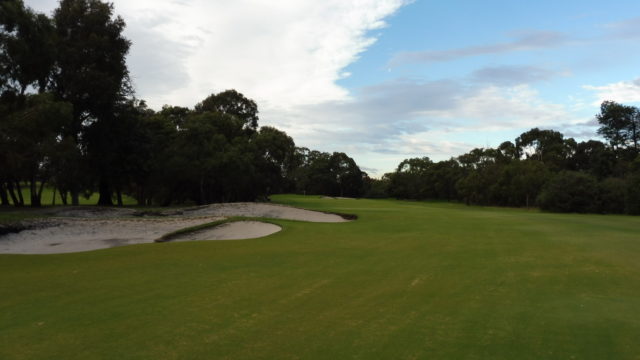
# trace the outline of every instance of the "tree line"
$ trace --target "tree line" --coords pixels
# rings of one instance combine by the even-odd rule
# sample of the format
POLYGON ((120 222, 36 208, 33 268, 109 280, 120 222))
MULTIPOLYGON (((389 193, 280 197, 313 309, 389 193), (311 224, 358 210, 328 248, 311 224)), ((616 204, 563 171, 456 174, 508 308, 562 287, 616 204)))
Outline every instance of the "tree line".
POLYGON ((54 189, 65 204, 78 204, 80 197, 99 192, 99 205, 122 205, 125 193, 143 205, 198 204, 265 199, 272 193, 287 192, 353 197, 387 197, 457 201, 469 204, 526 207, 535 206, 552 211, 640 214, 640 112, 637 107, 605 101, 596 117, 600 125, 598 132, 607 142, 593 140, 578 142, 556 131, 535 128, 495 148, 478 148, 448 160, 435 162, 427 157, 407 159, 380 179, 370 179, 347 154, 339 152, 327 153, 296 146, 292 138, 282 131, 270 126, 260 127, 257 103, 234 90, 213 93, 190 108, 166 105, 159 111, 150 110, 133 92, 125 59, 132 42, 123 37, 124 21, 113 13, 113 5, 97 0, 62 0, 51 16, 38 13, 25 6, 22 0, 0 0, 0 204, 21 206, 26 203, 22 189, 28 186, 31 206, 41 206, 44 189, 54 189))
POLYGON ((640 214, 640 109, 606 100, 596 117, 600 125, 598 132, 606 139, 607 143, 595 140, 577 142, 557 131, 534 128, 518 136, 514 142, 507 141, 494 148, 476 148, 465 154, 444 161, 434 162, 427 157, 407 159, 401 162, 394 172, 386 174, 380 180, 374 180, 368 195, 376 197, 390 196, 405 199, 433 199, 463 202, 467 204, 521 207, 537 206, 544 210, 559 212, 577 212, 623 214, 640 214))
POLYGON ((51 188, 58 192, 64 204, 78 204, 80 196, 99 192, 98 205, 122 205, 124 193, 133 197, 142 205, 162 205, 257 200, 278 192, 294 192, 340 196, 361 196, 366 176, 352 158, 341 152, 328 153, 295 146, 294 140, 284 132, 269 126, 258 127, 259 111, 255 102, 234 89, 212 94, 191 108, 166 105, 159 111, 150 110, 143 101, 135 98, 125 60, 132 43, 121 35, 126 25, 121 17, 113 15, 113 5, 96 0, 62 0, 51 17, 33 11, 20 0, 2 0, 0 8, 0 204, 21 206, 25 204, 22 189, 25 185, 29 188, 31 206, 41 206, 43 189, 51 188))

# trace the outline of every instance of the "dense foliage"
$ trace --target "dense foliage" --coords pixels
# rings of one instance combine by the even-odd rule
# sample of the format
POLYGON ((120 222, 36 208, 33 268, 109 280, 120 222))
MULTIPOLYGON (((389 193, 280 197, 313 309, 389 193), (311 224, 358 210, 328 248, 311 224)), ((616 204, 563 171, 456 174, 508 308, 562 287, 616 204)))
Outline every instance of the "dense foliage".
POLYGON ((640 214, 640 112, 636 107, 605 101, 596 117, 601 126, 598 132, 608 143, 592 140, 579 143, 554 130, 532 129, 494 149, 476 149, 452 159, 434 162, 427 157, 407 159, 400 163, 395 171, 377 179, 370 179, 350 157, 343 153, 326 153, 295 146, 293 139, 274 127, 259 127, 258 104, 233 89, 215 93, 189 108, 166 105, 156 113, 133 95, 125 60, 131 44, 122 34, 126 23, 113 13, 113 5, 96 0, 62 0, 51 17, 33 12, 20 0, 3 0, 0 5, 0 201, 2 205, 25 205, 22 188, 28 185, 29 203, 40 207, 43 189, 47 186, 60 194, 63 203, 78 204, 80 195, 98 192, 100 205, 122 204, 123 194, 128 194, 144 205, 159 205, 256 200, 281 192, 352 197, 392 197, 408 199, 436 199, 474 204, 524 207, 537 206, 547 211, 640 214))
POLYGON ((640 154, 637 144, 638 134, 634 131, 640 124, 639 112, 637 108, 617 104, 613 102, 604 102, 597 117, 601 125, 599 132, 608 140, 609 144, 593 140, 577 143, 573 138, 566 138, 558 131, 533 129, 522 134, 513 142, 508 141, 493 149, 475 149, 456 158, 433 163, 428 157, 408 159, 400 163, 395 172, 387 174, 380 180, 376 180, 376 186, 389 196, 408 199, 434 199, 463 201, 468 204, 525 207, 536 205, 545 210, 561 212, 621 213, 640 214, 640 154))
POLYGON ((132 92, 125 60, 131 43, 122 36, 125 22, 113 13, 112 5, 96 0, 62 0, 51 18, 34 12, 20 0, 0 1, 0 204, 25 205, 22 188, 26 183, 30 189, 30 205, 40 206, 44 186, 53 187, 64 203, 78 204, 79 195, 99 192, 99 205, 122 204, 123 193, 132 196, 141 204, 202 203, 251 200, 268 197, 272 193, 290 191, 338 196, 359 196, 365 175, 345 153, 325 153, 296 147, 292 138, 274 127, 258 127, 258 108, 255 102, 233 89, 213 94, 195 105, 192 109, 167 105, 157 112, 147 108, 144 102, 136 99, 132 92))

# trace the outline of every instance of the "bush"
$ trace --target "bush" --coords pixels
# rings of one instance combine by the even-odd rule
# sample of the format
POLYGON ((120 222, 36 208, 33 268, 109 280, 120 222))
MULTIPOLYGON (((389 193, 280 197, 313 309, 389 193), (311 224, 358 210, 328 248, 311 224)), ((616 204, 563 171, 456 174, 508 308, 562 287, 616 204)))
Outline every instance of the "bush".
POLYGON ((583 173, 571 171, 567 171, 556 174, 549 182, 546 183, 538 197, 538 203, 541 209, 556 212, 576 212, 581 213, 594 212, 598 212, 599 208, 598 203, 599 193, 597 180, 592 176, 583 173))
POLYGON ((619 213, 623 213, 625 210, 625 195, 626 183, 623 179, 615 178, 606 178, 601 182, 599 187, 600 193, 600 200, 599 204, 600 208, 600 212, 612 214, 619 213))
POLYGON ((640 174, 628 177, 626 184, 625 203, 625 209, 626 213, 634 215, 640 215, 640 174))

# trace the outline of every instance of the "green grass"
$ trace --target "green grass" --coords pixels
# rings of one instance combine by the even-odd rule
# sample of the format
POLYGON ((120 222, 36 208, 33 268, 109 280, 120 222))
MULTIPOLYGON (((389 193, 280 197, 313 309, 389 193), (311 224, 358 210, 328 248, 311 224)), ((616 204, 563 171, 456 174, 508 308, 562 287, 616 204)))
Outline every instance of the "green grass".
MULTIPOLYGON (((41 198, 41 204, 44 206, 48 206, 53 204, 54 194, 53 188, 45 186, 41 198)), ((93 193, 88 197, 81 195, 79 198, 79 205, 95 205, 98 203, 99 195, 98 193, 93 193)), ((21 190, 25 204, 27 206, 31 204, 30 197, 31 192, 29 187, 23 183, 21 190)), ((123 205, 127 206, 130 205, 137 205, 137 201, 133 198, 123 194, 123 205)), ((56 191, 55 194, 55 205, 63 205, 60 193, 56 191)), ((69 205, 71 203, 71 198, 68 194, 67 200, 69 205)), ((9 198, 11 204, 12 203, 11 198, 9 198)), ((114 204, 116 200, 114 196, 114 204)))
POLYGON ((484 359, 639 359, 640 343, 640 217, 550 214, 516 209, 482 208, 440 203, 402 202, 387 200, 337 200, 297 196, 275 196, 277 202, 325 211, 358 214, 358 220, 350 223, 324 224, 277 220, 284 230, 266 238, 238 241, 160 243, 129 246, 75 254, 36 256, 0 255, 0 359, 484 359))

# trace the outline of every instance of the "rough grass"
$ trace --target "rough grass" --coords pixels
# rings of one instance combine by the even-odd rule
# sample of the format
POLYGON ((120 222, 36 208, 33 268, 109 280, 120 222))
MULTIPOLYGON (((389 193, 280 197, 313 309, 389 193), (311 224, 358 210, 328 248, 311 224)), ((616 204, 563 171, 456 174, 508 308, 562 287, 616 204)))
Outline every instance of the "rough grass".
POLYGON ((548 214, 533 211, 471 207, 457 205, 379 200, 337 200, 295 196, 276 196, 275 201, 296 206, 358 215, 358 221, 328 224, 273 220, 284 230, 268 237, 243 241, 187 242, 136 245, 82 253, 58 255, 0 255, 0 359, 294 359, 362 358, 397 359, 638 359, 640 344, 640 217, 548 214))

